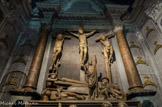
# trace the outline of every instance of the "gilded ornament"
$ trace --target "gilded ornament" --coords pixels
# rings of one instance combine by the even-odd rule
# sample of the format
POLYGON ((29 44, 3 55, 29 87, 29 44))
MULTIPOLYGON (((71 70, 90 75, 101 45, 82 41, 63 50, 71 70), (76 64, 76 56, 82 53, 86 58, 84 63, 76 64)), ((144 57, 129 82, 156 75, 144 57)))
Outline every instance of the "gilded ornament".
POLYGON ((157 88, 157 85, 151 81, 149 80, 149 76, 147 75, 146 74, 144 78, 146 79, 143 85, 143 87, 145 87, 149 85, 153 86, 157 88))
POLYGON ((136 65, 140 64, 144 64, 148 66, 149 66, 149 64, 143 60, 142 61, 142 57, 140 56, 137 57, 138 60, 136 61, 136 65))
POLYGON ((16 74, 14 74, 10 77, 12 78, 7 82, 6 81, 5 85, 2 86, 9 85, 13 85, 17 87, 18 89, 19 86, 16 80, 16 78, 18 78, 16 74))
POLYGON ((130 43, 130 48, 139 48, 139 49, 141 48, 132 41, 130 43))
POLYGON ((154 41, 155 48, 154 49, 154 56, 157 52, 162 46, 160 43, 159 45, 157 41, 154 41))
POLYGON ((156 31, 152 28, 148 28, 150 27, 148 25, 146 28, 146 38, 148 39, 149 34, 153 31, 156 31))

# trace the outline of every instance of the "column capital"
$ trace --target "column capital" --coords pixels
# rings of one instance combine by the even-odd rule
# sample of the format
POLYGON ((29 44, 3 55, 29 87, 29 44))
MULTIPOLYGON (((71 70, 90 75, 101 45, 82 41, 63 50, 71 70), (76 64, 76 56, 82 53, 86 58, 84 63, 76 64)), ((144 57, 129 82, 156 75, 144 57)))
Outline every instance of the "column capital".
POLYGON ((162 11, 162 1, 158 1, 152 4, 149 4, 148 8, 144 11, 147 16, 151 18, 154 22, 158 22, 156 21, 160 18, 162 11))
POLYGON ((115 32, 119 30, 123 30, 123 25, 121 24, 119 25, 115 25, 114 29, 114 33, 115 32))
POLYGON ((49 31, 51 31, 52 27, 51 24, 41 23, 41 25, 40 30, 47 29, 49 31))

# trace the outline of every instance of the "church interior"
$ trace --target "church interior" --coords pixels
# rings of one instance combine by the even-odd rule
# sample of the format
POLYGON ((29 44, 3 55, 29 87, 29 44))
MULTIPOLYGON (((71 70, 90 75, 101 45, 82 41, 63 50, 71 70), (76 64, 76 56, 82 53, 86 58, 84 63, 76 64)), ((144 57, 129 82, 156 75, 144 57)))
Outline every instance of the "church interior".
POLYGON ((161 107, 162 103, 162 65, 162 60, 161 56, 162 52, 162 0, 0 0, 0 107, 161 107))

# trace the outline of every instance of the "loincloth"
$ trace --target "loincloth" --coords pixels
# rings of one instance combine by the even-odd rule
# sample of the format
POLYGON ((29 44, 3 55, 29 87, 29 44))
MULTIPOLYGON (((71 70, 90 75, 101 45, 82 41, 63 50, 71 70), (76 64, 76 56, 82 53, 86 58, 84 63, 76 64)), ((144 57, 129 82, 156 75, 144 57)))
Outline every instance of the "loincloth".
POLYGON ((85 43, 79 43, 79 48, 87 48, 87 44, 85 43))

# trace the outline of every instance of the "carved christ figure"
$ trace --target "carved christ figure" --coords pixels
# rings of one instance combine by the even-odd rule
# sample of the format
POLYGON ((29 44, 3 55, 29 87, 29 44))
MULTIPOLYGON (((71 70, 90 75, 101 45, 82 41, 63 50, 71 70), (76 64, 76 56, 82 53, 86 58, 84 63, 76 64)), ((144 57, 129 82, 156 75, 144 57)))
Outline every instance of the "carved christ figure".
POLYGON ((53 55, 52 64, 49 69, 53 71, 53 72, 56 71, 57 72, 59 64, 60 64, 60 57, 62 50, 63 43, 65 38, 69 38, 69 39, 72 37, 68 36, 63 36, 62 34, 58 34, 56 38, 55 45, 53 49, 53 55))
POLYGON ((100 41, 103 47, 102 54, 103 52, 106 67, 106 71, 107 79, 108 77, 111 83, 111 75, 110 68, 110 64, 112 61, 113 50, 112 45, 111 46, 109 39, 108 41, 107 37, 112 36, 113 36, 113 33, 112 32, 108 33, 107 34, 105 33, 100 34, 100 36, 94 40, 96 40, 97 41, 95 42, 100 41))
POLYGON ((83 29, 81 26, 78 30, 78 34, 74 33, 69 31, 69 33, 77 37, 78 38, 80 43, 79 44, 79 48, 80 58, 81 66, 83 67, 86 60, 87 55, 86 57, 87 53, 87 37, 92 35, 92 34, 96 32, 96 30, 93 31, 89 33, 84 33, 83 29))

